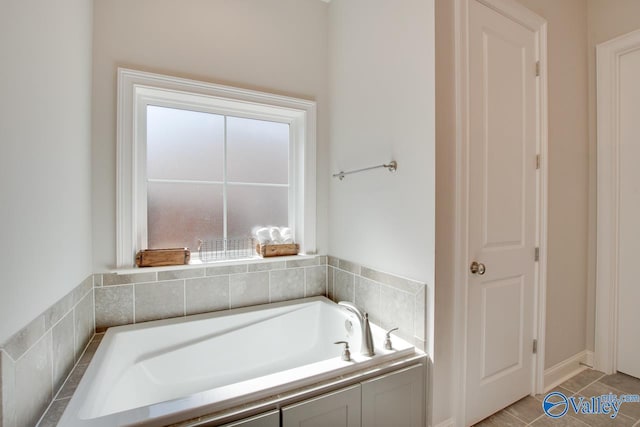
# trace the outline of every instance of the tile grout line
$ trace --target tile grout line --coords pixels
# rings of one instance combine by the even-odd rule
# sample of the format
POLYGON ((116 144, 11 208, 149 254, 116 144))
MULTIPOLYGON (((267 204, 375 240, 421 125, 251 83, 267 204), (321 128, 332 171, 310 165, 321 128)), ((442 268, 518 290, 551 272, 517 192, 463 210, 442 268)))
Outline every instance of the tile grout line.
MULTIPOLYGON (((94 330, 94 333, 83 350, 80 356, 69 373, 64 380, 58 390, 54 392, 52 390, 52 397, 49 403, 41 416, 36 424, 39 425, 43 420, 43 419, 50 409, 54 402, 66 399, 65 398, 57 399, 66 384, 73 373, 79 365, 79 363, 97 334, 96 334, 94 330)), ((52 389, 53 387, 53 372, 52 374, 52 389)), ((74 353, 75 355, 75 348, 74 353)))
POLYGON ((527 426, 531 426, 537 421, 541 419, 546 416, 543 411, 543 414, 542 414, 529 423, 528 422, 527 426))
MULTIPOLYGON (((43 316, 43 322, 45 322, 45 330, 43 334, 30 346, 17 358, 14 358, 6 349, 6 341, 0 349, 5 352, 12 362, 16 363, 21 360, 24 356, 36 346, 43 337, 56 326, 63 321, 65 317, 74 312, 76 307, 80 304, 93 288, 80 297, 77 303, 73 304, 71 308, 62 315, 59 320, 54 323, 48 328, 46 328, 46 319, 45 315, 49 309, 37 316, 38 317, 43 316)), ((68 295, 73 293, 77 287, 80 287, 84 281, 66 295, 51 306, 52 307, 54 306, 68 295)), ((7 341, 8 342, 16 335, 20 333, 22 329, 15 334, 7 341)), ((75 317, 74 319, 74 330, 75 328, 75 317)), ((24 328, 25 330, 28 326, 24 328)))
POLYGON ((95 282, 95 277, 93 282, 94 286, 92 289, 93 303, 93 332, 95 336, 96 330, 96 301, 95 282))
MULTIPOLYGON (((344 272, 350 273, 386 286, 406 293, 411 294, 411 293, 396 286, 391 284, 381 282, 377 280, 369 278, 363 275, 362 274, 362 268, 365 268, 374 272, 388 276, 396 277, 409 283, 415 283, 422 286, 427 285, 425 283, 404 277, 381 271, 371 267, 365 266, 346 260, 340 258, 332 257, 338 261, 338 265, 333 267, 344 272), (361 272, 357 273, 340 267, 340 260, 359 266, 361 272)), ((416 293, 420 292, 419 289, 416 293)), ((328 262, 327 260, 327 265, 329 265, 328 262)))
MULTIPOLYGON (((613 390, 620 392, 617 394, 632 394, 634 393, 627 392, 616 387, 609 385, 605 383, 600 383, 603 385, 610 388, 615 389, 613 390)), ((605 373, 601 379, 607 376, 605 373)), ((600 380, 597 381, 600 382, 600 380)))
MULTIPOLYGON (((72 316, 73 326, 73 345, 74 363, 75 363, 80 359, 76 360, 76 350, 78 343, 78 338, 76 328, 76 312, 74 307, 72 316)), ((52 336, 52 342, 53 340, 53 334, 52 336)), ((95 334, 95 329, 94 332, 95 334)), ((52 359, 53 361, 53 356, 52 359)))
POLYGON ((510 413, 505 410, 503 410, 497 413, 503 412, 508 416, 509 416, 521 422, 525 425, 527 425, 527 423, 516 416, 510 413))
POLYGON ((580 393, 592 385, 599 381, 607 375, 605 374, 603 374, 595 380, 589 383, 588 384, 577 391, 574 392, 574 395, 580 393))
POLYGON ((528 425, 530 424, 525 421, 527 420, 524 420, 518 417, 518 416, 511 413, 506 410, 508 407, 504 409, 500 412, 503 412, 508 415, 509 415, 514 418, 526 425, 528 425))
POLYGON ((306 298, 307 296, 307 267, 303 268, 303 298, 306 298))
POLYGON ((356 294, 355 290, 356 286, 355 279, 356 275, 355 273, 351 273, 352 277, 353 292, 352 296, 352 300, 355 305, 355 294, 356 294))
POLYGON ((182 280, 183 284, 183 317, 186 317, 187 313, 187 305, 186 286, 186 279, 184 279, 182 280))
POLYGON ((132 316, 133 314, 132 320, 132 324, 135 324, 136 322, 136 286, 137 285, 133 284, 132 289, 132 316))
POLYGON ((16 364, 22 360, 27 354, 43 340, 52 329, 52 328, 49 329, 45 330, 45 332, 37 339, 33 345, 32 345, 26 350, 16 359, 14 360, 11 356, 6 350, 6 348, 2 350, 13 360, 14 364, 16 364))
MULTIPOLYGON (((51 361, 51 365, 49 383, 49 396, 50 402, 52 402, 55 394, 54 389, 54 362, 53 339, 53 335, 52 330, 50 332, 51 336, 50 345, 48 349, 50 352, 51 361)), ((75 361, 75 318, 73 319, 74 323, 73 325, 74 335, 74 346, 73 350, 74 356, 74 363, 75 361)))

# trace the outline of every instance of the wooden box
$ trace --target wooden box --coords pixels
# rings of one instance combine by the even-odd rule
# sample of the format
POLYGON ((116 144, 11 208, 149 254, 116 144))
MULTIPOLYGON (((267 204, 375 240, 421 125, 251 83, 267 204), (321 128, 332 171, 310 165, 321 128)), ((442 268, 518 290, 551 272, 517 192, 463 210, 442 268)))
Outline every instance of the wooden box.
POLYGON ((148 249, 139 251, 136 256, 136 265, 139 267, 153 267, 160 266, 183 265, 188 264, 190 259, 190 250, 187 248, 172 248, 170 249, 148 249))
POLYGON ((256 251, 260 256, 265 257, 285 256, 292 255, 297 255, 299 251, 299 244, 268 244, 264 245, 260 244, 256 244, 256 251))

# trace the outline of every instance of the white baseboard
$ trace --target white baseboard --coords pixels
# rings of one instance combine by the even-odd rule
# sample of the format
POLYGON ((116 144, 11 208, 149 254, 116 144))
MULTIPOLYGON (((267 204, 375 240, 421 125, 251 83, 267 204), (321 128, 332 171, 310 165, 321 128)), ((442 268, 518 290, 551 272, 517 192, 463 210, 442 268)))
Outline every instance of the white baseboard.
POLYGON ((588 351, 587 349, 586 354, 586 361, 585 363, 591 367, 594 367, 595 361, 595 355, 593 351, 588 351))
POLYGON ((451 418, 441 422, 434 426, 435 427, 455 427, 455 423, 453 418, 451 418))
POLYGON ((545 392, 549 391, 584 370, 588 369, 588 366, 593 366, 594 356, 594 352, 585 350, 545 370, 544 375, 544 388, 545 392))

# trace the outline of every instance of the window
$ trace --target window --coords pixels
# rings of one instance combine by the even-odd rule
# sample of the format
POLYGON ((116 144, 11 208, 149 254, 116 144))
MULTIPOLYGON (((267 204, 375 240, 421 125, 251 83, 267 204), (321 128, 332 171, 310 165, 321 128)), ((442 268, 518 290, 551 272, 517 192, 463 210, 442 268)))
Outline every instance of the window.
POLYGON ((118 267, 131 267, 136 251, 148 248, 189 247, 194 253, 200 239, 208 241, 249 237, 252 227, 258 225, 290 226, 303 253, 315 253, 315 102, 129 70, 118 69, 118 160, 117 259, 118 267))
POLYGON ((200 242, 239 240, 250 237, 252 228, 259 225, 289 226, 289 211, 293 196, 289 194, 290 127, 288 123, 251 119, 148 104, 146 111, 146 155, 147 248, 198 247, 200 242))

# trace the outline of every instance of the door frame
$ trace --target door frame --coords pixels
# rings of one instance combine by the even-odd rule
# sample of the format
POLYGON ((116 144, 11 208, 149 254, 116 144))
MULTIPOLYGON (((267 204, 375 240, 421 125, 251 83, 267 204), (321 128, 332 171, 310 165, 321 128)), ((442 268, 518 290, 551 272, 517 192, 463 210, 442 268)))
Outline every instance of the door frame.
POLYGON ((618 249, 619 245, 619 127, 618 94, 620 57, 629 52, 640 48, 640 29, 596 45, 597 77, 597 213, 596 310, 594 367, 608 375, 617 371, 619 265, 618 249))
POLYGON ((454 410, 456 425, 466 425, 466 383, 467 329, 468 243, 467 239, 468 225, 468 196, 467 175, 469 144, 469 120, 468 15, 470 1, 476 1, 532 30, 536 37, 536 55, 539 62, 539 76, 536 87, 537 107, 537 151, 540 156, 540 165, 537 178, 537 194, 536 231, 537 245, 540 249, 540 255, 534 279, 534 339, 537 339, 537 353, 534 357, 534 368, 532 374, 532 394, 544 392, 544 375, 546 296, 547 256, 548 143, 547 66, 547 21, 513 0, 455 0, 454 11, 455 50, 456 134, 455 226, 454 331, 454 379, 452 402, 456 403, 454 410))

